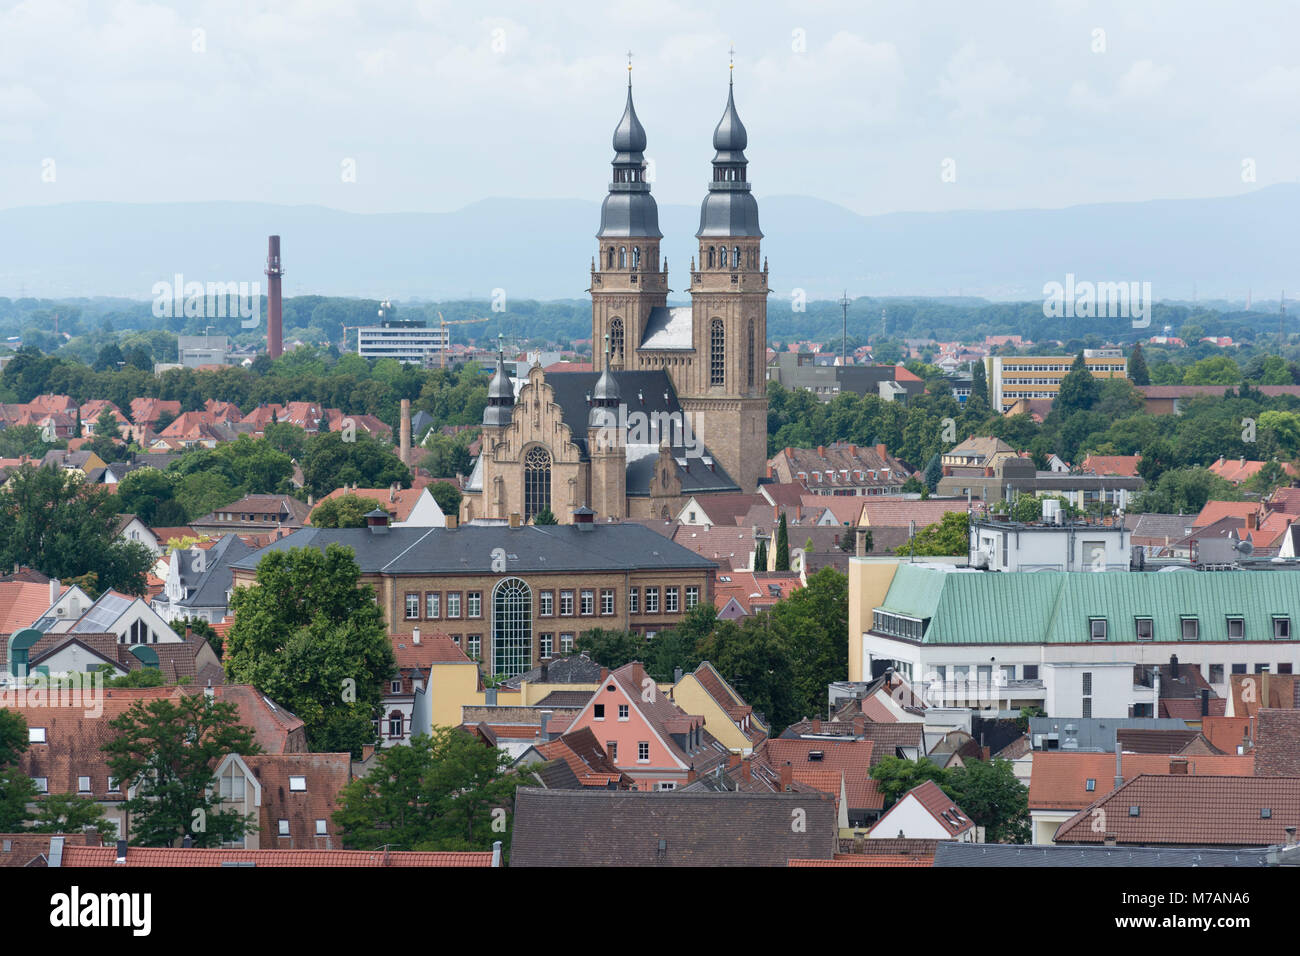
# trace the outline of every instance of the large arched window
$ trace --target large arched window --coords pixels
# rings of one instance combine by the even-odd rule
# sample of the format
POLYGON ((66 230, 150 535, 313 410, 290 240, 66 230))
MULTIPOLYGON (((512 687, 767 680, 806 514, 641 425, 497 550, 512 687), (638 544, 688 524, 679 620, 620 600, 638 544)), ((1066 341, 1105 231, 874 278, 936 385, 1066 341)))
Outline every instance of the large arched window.
POLYGON ((627 258, 626 247, 619 247, 619 268, 624 270, 627 266, 627 258))
POLYGON ((639 246, 633 246, 631 264, 633 270, 638 269, 640 264, 640 250, 639 246))
POLYGON ((535 446, 526 453, 524 464, 524 521, 530 520, 543 510, 549 511, 551 507, 551 457, 548 451, 540 446, 535 446))
POLYGON ((711 323, 710 329, 711 347, 711 364, 710 385, 717 386, 725 384, 725 333, 722 320, 714 318, 711 323))
POLYGON ((611 321, 610 328, 610 350, 613 361, 621 363, 623 359, 624 343, 624 328, 622 318, 615 318, 611 321))
POLYGON ((610 246, 607 251, 607 268, 612 269, 614 268, 615 256, 614 247, 610 246))
POLYGON ((753 388, 755 384, 755 370, 756 356, 755 327, 754 320, 750 319, 748 324, 747 343, 748 360, 747 365, 747 383, 748 387, 753 388))
POLYGON ((712 269, 715 265, 715 247, 709 247, 708 252, 708 267, 712 269))
POLYGON ((492 609, 493 673, 513 676, 526 672, 532 665, 532 603, 531 592, 527 584, 519 578, 507 578, 498 583, 494 593, 492 609))
POLYGON ((733 248, 733 267, 739 269, 741 266, 741 251, 739 245, 733 248))

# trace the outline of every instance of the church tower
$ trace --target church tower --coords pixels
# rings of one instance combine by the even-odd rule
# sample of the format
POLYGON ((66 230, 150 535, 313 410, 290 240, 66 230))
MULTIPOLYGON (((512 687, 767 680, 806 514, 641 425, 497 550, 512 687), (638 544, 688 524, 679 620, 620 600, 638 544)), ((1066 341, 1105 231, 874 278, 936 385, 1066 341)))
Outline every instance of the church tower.
POLYGON ((597 254, 592 264, 593 346, 609 339, 608 355, 593 348, 596 371, 602 371, 607 365, 617 369, 636 370, 639 366, 636 353, 652 307, 666 305, 667 267, 660 260, 660 233, 655 202, 646 179, 646 134, 634 111, 629 64, 629 80, 625 112, 613 135, 612 181, 602 207, 597 254))
POLYGON ((698 232, 698 260, 692 264, 690 287, 694 352, 693 375, 679 385, 679 398, 708 446, 743 492, 753 492, 765 471, 767 454, 766 342, 767 264, 761 257, 758 210, 747 176, 747 134, 734 105, 734 82, 730 83, 725 111, 713 134, 713 173, 702 206, 698 232))

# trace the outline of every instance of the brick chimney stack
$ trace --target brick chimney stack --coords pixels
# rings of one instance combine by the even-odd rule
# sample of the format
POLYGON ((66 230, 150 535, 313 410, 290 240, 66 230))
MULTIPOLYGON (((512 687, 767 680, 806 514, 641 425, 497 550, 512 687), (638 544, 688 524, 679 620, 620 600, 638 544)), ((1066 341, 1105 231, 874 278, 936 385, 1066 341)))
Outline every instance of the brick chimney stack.
POLYGON ((268 311, 267 340, 267 355, 274 360, 283 354, 282 333, 282 313, 281 280, 283 273, 280 257, 280 237, 276 235, 269 236, 266 274, 268 278, 267 305, 268 311))
POLYGON ((402 399, 400 405, 401 410, 400 431, 400 457, 402 462, 409 467, 411 463, 410 459, 411 451, 411 424, 410 399, 402 399))

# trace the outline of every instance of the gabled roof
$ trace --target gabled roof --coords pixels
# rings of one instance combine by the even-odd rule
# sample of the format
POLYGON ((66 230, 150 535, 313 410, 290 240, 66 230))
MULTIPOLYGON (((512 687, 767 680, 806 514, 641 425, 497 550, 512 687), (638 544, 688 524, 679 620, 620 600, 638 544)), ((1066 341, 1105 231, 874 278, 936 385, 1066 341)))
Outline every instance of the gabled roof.
POLYGON ((1258 724, 1254 751, 1256 773, 1260 776, 1300 776, 1300 710, 1264 708, 1258 711, 1258 724))
POLYGON ((950 512, 966 513, 968 506, 964 498, 932 498, 924 500, 912 500, 883 497, 867 497, 861 501, 862 508, 861 515, 863 525, 871 527, 908 527, 910 521, 915 521, 917 530, 942 521, 944 515, 950 512))
MULTIPOLYGON (((314 507, 318 507, 325 501, 349 495, 377 500, 394 522, 403 522, 407 520, 415 506, 424 494, 424 488, 393 489, 389 488, 354 488, 344 487, 336 489, 320 499, 314 507)), ((306 520, 310 522, 310 514, 306 520)))
POLYGON ((727 753, 708 732, 702 729, 703 718, 697 715, 688 715, 665 693, 653 693, 648 701, 644 692, 648 678, 641 662, 634 661, 610 673, 609 678, 620 687, 629 701, 669 751, 682 766, 702 773, 725 758, 727 753), (701 747, 688 753, 673 736, 687 734, 691 727, 700 727, 701 747))
POLYGON ((1193 522, 1193 529, 1201 529, 1227 517, 1239 518, 1244 522, 1248 517, 1259 514, 1261 507, 1258 502, 1208 501, 1198 514, 1193 522))
POLYGON ((908 791, 878 820, 872 831, 879 829, 883 834, 889 834, 896 824, 890 821, 891 816, 910 796, 954 839, 973 827, 974 823, 933 780, 928 780, 908 791))
POLYGON ((1138 475, 1137 467, 1141 460, 1141 455, 1088 455, 1079 467, 1078 471, 1085 474, 1110 475, 1129 477, 1133 477, 1138 475))
POLYGON ((1229 686, 1234 717, 1255 716, 1261 708, 1274 708, 1289 709, 1300 708, 1300 681, 1297 675, 1264 673, 1252 675, 1229 674, 1229 686))
POLYGON ((835 850, 836 812, 833 797, 804 793, 757 794, 730 792, 656 792, 519 788, 516 792, 510 866, 786 866, 790 859, 832 859, 835 850), (791 827, 794 810, 803 810, 804 827, 791 827))
POLYGON ((389 634, 398 668, 427 670, 434 664, 472 664, 473 662, 450 636, 444 633, 422 632, 419 644, 414 643, 413 635, 403 634, 389 634))
POLYGON ((749 717, 749 729, 741 732, 752 742, 756 742, 768 734, 768 726, 753 713, 753 707, 746 703, 709 661, 703 661, 692 673, 703 689, 738 727, 745 719, 749 717))
POLYGON ((569 767, 579 786, 605 788, 611 785, 628 785, 625 776, 609 758, 590 728, 585 727, 563 734, 555 740, 536 745, 535 749, 545 760, 559 760, 569 767))
POLYGON ((1054 838, 1057 843, 1102 844, 1109 832, 1121 844, 1168 844, 1188 846, 1267 846, 1287 843, 1286 827, 1300 825, 1300 777, 1215 776, 1201 775, 1154 775, 1142 774, 1063 823, 1054 838), (1094 828, 1095 819, 1104 819, 1104 827, 1094 828), (1105 816, 1093 817, 1099 809, 1105 816))
POLYGON ((870 775, 874 742, 867 740, 817 740, 776 738, 766 740, 754 751, 753 762, 763 764, 777 775, 788 764, 792 771, 811 770, 836 771, 843 774, 849 811, 878 810, 883 807, 884 796, 870 775))

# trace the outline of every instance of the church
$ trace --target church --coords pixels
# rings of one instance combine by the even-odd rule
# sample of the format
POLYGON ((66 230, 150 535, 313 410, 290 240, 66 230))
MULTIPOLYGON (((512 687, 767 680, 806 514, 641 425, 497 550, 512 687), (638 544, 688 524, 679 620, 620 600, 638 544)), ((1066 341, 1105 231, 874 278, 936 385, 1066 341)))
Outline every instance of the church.
POLYGON ((499 356, 483 420, 481 451, 464 489, 460 520, 520 518, 524 523, 547 510, 560 522, 674 517, 690 496, 755 491, 767 461, 766 320, 769 269, 761 255, 758 210, 747 174, 747 134, 734 104, 734 79, 730 81, 725 110, 713 133, 712 177, 701 207, 697 256, 690 261, 689 306, 668 306, 668 263, 661 256, 657 206, 646 177, 646 132, 635 112, 629 75, 626 106, 613 137, 612 180, 603 204, 590 280, 594 372, 545 373, 535 364, 521 381, 511 381, 499 356))

